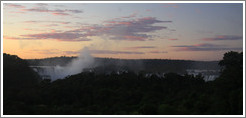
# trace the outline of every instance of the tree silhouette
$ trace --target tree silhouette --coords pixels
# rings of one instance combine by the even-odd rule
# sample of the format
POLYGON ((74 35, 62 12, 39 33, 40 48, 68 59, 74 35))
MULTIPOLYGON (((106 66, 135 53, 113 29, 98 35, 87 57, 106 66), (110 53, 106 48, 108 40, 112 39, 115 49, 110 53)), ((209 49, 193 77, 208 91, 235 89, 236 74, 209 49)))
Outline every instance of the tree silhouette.
MULTIPOLYGON (((28 67, 29 66, 27 62, 14 55, 4 54, 3 89, 4 94, 3 101, 4 114, 9 115, 19 115, 23 114, 28 115, 105 115, 125 115, 129 114, 140 115, 232 115, 243 114, 243 67, 243 53, 229 52, 224 55, 224 59, 219 62, 219 65, 223 67, 221 74, 215 81, 205 82, 201 75, 195 76, 186 74, 182 75, 175 73, 167 73, 163 76, 158 76, 154 74, 149 77, 145 77, 146 71, 142 71, 138 74, 131 71, 119 73, 113 72, 110 74, 90 72, 84 72, 61 79, 53 81, 47 80, 40 80, 37 74, 28 67)), ((149 60, 144 61, 154 63, 149 60)), ((108 67, 112 69, 116 67, 108 67)))

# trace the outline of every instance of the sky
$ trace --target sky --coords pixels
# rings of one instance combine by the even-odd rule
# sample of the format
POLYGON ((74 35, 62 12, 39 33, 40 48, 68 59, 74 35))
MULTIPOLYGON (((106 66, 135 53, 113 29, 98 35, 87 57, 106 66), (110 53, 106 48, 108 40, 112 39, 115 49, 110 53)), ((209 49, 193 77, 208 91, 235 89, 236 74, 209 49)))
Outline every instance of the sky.
POLYGON ((86 47, 94 57, 118 58, 125 59, 171 59, 200 60, 205 61, 220 60, 223 58, 223 54, 229 51, 243 51, 243 3, 3 3, 3 52, 16 55, 24 59, 34 59, 59 56, 77 56, 82 49, 86 47))

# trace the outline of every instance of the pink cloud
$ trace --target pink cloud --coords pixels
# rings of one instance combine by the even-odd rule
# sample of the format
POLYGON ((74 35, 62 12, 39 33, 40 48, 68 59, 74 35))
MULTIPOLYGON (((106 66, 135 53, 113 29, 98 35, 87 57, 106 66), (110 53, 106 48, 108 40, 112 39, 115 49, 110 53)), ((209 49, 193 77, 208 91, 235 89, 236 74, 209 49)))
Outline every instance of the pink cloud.
POLYGON ((68 9, 62 10, 58 9, 54 10, 50 10, 46 8, 42 7, 35 7, 37 8, 26 9, 22 9, 23 11, 38 12, 47 12, 56 13, 57 12, 62 13, 66 12, 75 13, 83 13, 83 11, 81 10, 72 10, 68 9))
POLYGON ((242 48, 237 48, 225 47, 225 45, 219 45, 204 43, 200 44, 188 45, 183 45, 171 46, 177 48, 174 50, 179 51, 221 51, 228 50, 226 51, 235 50, 242 50, 242 48))
POLYGON ((35 12, 50 12, 50 10, 42 8, 34 8, 30 9, 22 9, 22 11, 26 11, 35 12))
POLYGON ((150 51, 149 53, 159 54, 162 53, 169 53, 166 51, 160 51, 154 50, 156 51, 150 51))
POLYGON ((57 24, 50 24, 46 25, 41 25, 44 27, 51 27, 60 26, 57 24))
POLYGON ((137 46, 135 47, 128 47, 124 49, 148 49, 157 48, 154 46, 137 46))
POLYGON ((154 20, 156 19, 153 17, 143 17, 145 18, 140 18, 137 20, 142 21, 147 21, 145 20, 149 21, 154 20))
POLYGON ((31 31, 45 31, 47 30, 35 29, 29 28, 25 28, 22 30, 31 31))
MULTIPOLYGON (((144 41, 151 40, 156 36, 148 34, 149 33, 160 30, 167 29, 167 27, 163 26, 153 26, 153 24, 158 23, 169 23, 172 21, 165 21, 157 20, 156 18, 152 17, 142 17, 144 18, 133 19, 135 20, 107 21, 103 23, 105 24, 98 25, 100 24, 90 25, 86 24, 82 24, 81 28, 70 30, 69 30, 62 32, 54 32, 46 33, 48 32, 37 34, 31 34, 21 35, 21 37, 32 38, 39 40, 46 39, 55 39, 59 41, 87 41, 91 40, 87 37, 94 36, 104 36, 108 37, 108 39, 116 40, 137 41, 144 41)), ((26 23, 52 23, 56 21, 54 21, 26 21, 26 23)), ((47 25, 44 25, 49 27, 54 26, 58 26, 58 24, 51 24, 47 25)), ((61 22, 56 22, 62 24, 67 24, 71 22, 63 22, 59 21, 61 22)))
POLYGON ((171 40, 174 41, 179 39, 169 39, 167 40, 171 40))
POLYGON ((51 10, 44 7, 33 7, 35 8, 27 9, 22 9, 22 11, 35 12, 52 13, 50 14, 55 15, 64 15, 62 16, 67 15, 71 15, 67 13, 83 13, 83 11, 81 10, 72 10, 68 9, 62 10, 61 9, 51 10))
POLYGON ((33 29, 25 28, 23 30, 31 31, 33 29))
POLYGON ((242 36, 230 35, 220 35, 216 36, 212 38, 204 38, 201 40, 208 41, 219 41, 222 40, 220 41, 227 40, 241 40, 244 38, 242 36))
POLYGON ((106 21, 106 23, 110 23, 105 26, 109 26, 122 25, 131 25, 133 23, 129 21, 106 21))
POLYGON ((3 36, 3 39, 7 39, 16 40, 33 40, 33 38, 28 38, 24 37, 26 38, 15 37, 3 36))
POLYGON ((24 14, 26 12, 16 11, 12 11, 9 13, 13 13, 24 14))
MULTIPOLYGON (((45 50, 31 50, 31 52, 39 53, 42 54, 46 54, 50 55, 55 54, 75 55, 79 54, 79 51, 63 51, 56 49, 47 49, 45 50)), ((138 52, 132 51, 134 52, 130 51, 132 52, 128 51, 120 51, 104 50, 91 50, 90 48, 89 52, 92 54, 99 54, 97 55, 102 54, 108 54, 112 55, 125 54, 145 54, 142 52, 138 52)))
POLYGON ((205 43, 200 43, 202 44, 196 44, 192 46, 201 47, 211 47, 220 46, 224 46, 222 45, 218 45, 205 43))
POLYGON ((139 41, 143 41, 152 39, 153 35, 148 35, 145 33, 149 32, 153 32, 157 30, 167 29, 167 27, 163 26, 154 26, 151 24, 160 23, 170 23, 173 21, 165 21, 157 20, 156 18, 152 17, 142 17, 144 18, 140 18, 133 20, 115 21, 106 21, 107 24, 105 26, 111 27, 111 29, 104 33, 108 35, 112 35, 114 37, 111 39, 120 40, 139 41))
POLYGON ((47 23, 60 24, 70 24, 71 22, 57 21, 25 21, 22 23, 47 23))
POLYGON ((130 22, 118 22, 118 24, 123 25, 132 25, 132 23, 130 22))
POLYGON ((62 24, 69 24, 71 22, 59 22, 62 24))
POLYGON ((124 36, 124 38, 129 40, 132 41, 144 41, 147 40, 143 37, 137 36, 124 36))
POLYGON ((20 36, 26 37, 30 37, 37 40, 46 39, 54 39, 60 41, 89 41, 91 40, 87 38, 82 36, 81 34, 75 33, 70 33, 63 32, 59 33, 44 33, 36 34, 22 35, 20 36))
POLYGON ((44 49, 42 50, 35 49, 28 51, 31 53, 36 53, 48 55, 55 55, 53 54, 62 55, 75 55, 79 54, 79 51, 64 51, 57 49, 44 49))
POLYGON ((18 4, 8 3, 3 4, 8 7, 19 8, 24 8, 26 7, 18 4))
POLYGON ((105 21, 106 24, 98 25, 86 26, 82 28, 74 30, 68 31, 69 32, 84 32, 84 36, 98 36, 102 35, 111 37, 110 38, 110 39, 117 40, 138 41, 145 41, 154 36, 145 34, 148 32, 152 32, 158 30, 166 29, 166 27, 162 26, 152 26, 152 24, 165 22, 167 21, 162 21, 154 19, 156 18, 150 17, 145 17, 143 18, 133 20, 115 21, 105 21))
POLYGON ((52 13, 53 15, 64 16, 71 15, 67 13, 61 13, 57 12, 59 13, 52 13))
POLYGON ((64 34, 60 33, 43 33, 41 34, 24 35, 21 36, 27 36, 37 38, 38 37, 39 38, 46 39, 50 38, 63 39, 68 39, 73 38, 71 39, 75 38, 79 38, 75 35, 70 33, 62 33, 64 34))
POLYGON ((147 23, 151 23, 149 24, 156 23, 172 23, 172 21, 164 21, 156 20, 156 18, 154 17, 146 17, 137 19, 139 21, 137 22, 147 23))

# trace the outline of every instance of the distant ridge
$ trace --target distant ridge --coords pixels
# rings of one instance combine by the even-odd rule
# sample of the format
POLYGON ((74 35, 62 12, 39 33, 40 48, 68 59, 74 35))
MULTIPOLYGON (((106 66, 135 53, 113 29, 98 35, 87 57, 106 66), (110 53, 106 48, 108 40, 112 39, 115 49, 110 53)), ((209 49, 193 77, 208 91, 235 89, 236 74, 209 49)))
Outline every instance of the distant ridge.
MULTIPOLYGON (((135 71, 160 72, 172 72, 185 73, 187 69, 191 69, 210 70, 219 70, 220 68, 218 65, 218 61, 201 61, 183 60, 179 60, 159 59, 125 59, 105 58, 95 58, 95 67, 99 70, 107 71, 108 69, 109 71, 116 70, 123 70, 121 69, 135 71)), ((60 66, 64 66, 70 62, 74 59, 76 59, 76 57, 68 57, 63 56, 59 57, 56 57, 40 59, 26 59, 31 66, 54 66, 58 65, 60 66)))

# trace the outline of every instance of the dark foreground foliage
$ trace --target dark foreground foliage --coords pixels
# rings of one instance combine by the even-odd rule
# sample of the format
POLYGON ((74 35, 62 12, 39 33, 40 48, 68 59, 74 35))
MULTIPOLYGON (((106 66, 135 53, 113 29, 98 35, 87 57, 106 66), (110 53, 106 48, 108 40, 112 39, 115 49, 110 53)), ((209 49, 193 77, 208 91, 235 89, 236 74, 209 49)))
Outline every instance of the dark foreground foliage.
POLYGON ((3 107, 4 115, 18 115, 22 114, 29 115, 46 115, 50 114, 59 115, 77 115, 86 115, 90 114, 97 115, 112 115, 116 114, 127 115, 136 115, 140 114, 149 115, 211 115, 215 114, 218 115, 243 114, 243 53, 229 52, 224 55, 224 59, 219 63, 223 68, 221 76, 214 81, 205 83, 201 76, 184 75, 182 76, 175 73, 166 73, 164 78, 153 76, 149 78, 145 78, 142 74, 137 75, 132 72, 119 74, 114 74, 108 75, 85 72, 52 82, 49 80, 45 80, 39 81, 39 79, 33 71, 29 69, 27 63, 16 56, 4 54, 4 96, 3 107))

